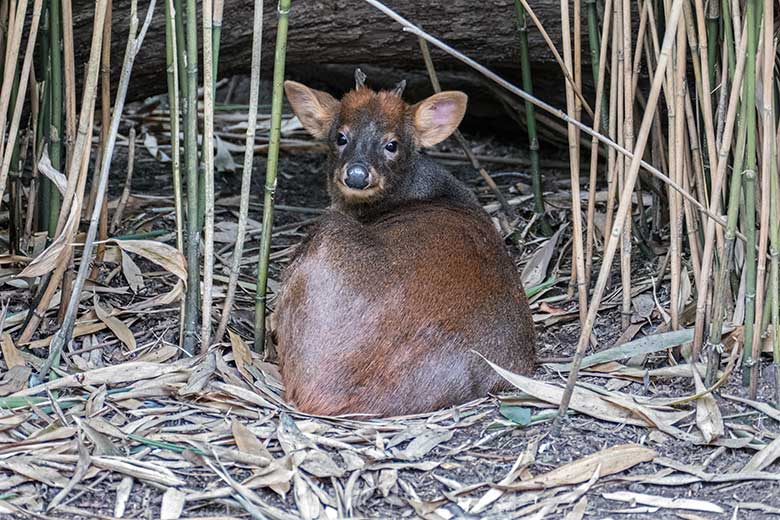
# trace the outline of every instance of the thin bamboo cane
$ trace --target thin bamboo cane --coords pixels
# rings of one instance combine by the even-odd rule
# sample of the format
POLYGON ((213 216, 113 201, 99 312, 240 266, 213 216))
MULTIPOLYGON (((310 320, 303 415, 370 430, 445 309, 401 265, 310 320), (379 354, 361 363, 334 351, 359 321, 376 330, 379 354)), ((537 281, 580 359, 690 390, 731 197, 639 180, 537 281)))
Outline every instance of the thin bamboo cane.
MULTIPOLYGON (((0 200, 2 200, 8 174, 13 153, 14 146, 18 136, 23 107, 27 89, 27 84, 29 77, 33 54, 41 12, 42 0, 36 0, 34 5, 30 30, 21 71, 19 78, 18 94, 15 101, 11 124, 8 131, 8 140, 0 156, 2 159, 2 164, 0 167, 0 200)), ((14 74, 9 80, 13 85, 14 74)), ((0 125, 0 129, 4 128, 4 125, 0 125)), ((18 31, 21 32, 21 26, 18 31)))
MULTIPOLYGON (((777 52, 776 44, 774 40, 774 3, 770 0, 765 0, 763 5, 764 17, 763 30, 762 95, 760 110, 762 127, 762 196, 761 243, 765 248, 770 234, 772 241, 770 252, 771 260, 769 291, 767 300, 771 300, 773 331, 773 356, 775 372, 774 403, 780 403, 780 340, 778 336, 778 287, 780 283, 778 272, 778 246, 780 246, 780 227, 778 209, 778 186, 775 141, 775 118, 772 104, 773 98, 773 86, 775 59, 777 52), (769 217, 770 211, 774 218, 769 217)), ((755 398, 759 376, 761 345, 761 316, 763 309, 763 277, 759 277, 759 297, 756 302, 756 327, 759 329, 751 345, 754 364, 750 367, 750 396, 755 398)), ((759 246, 759 270, 765 263, 766 259, 759 246)))
POLYGON ((275 48, 270 143, 268 152, 264 194, 262 233, 259 256, 257 286, 255 298, 255 351, 264 353, 265 345, 265 331, 266 299, 274 198, 277 182, 277 165, 281 132, 281 119, 285 62, 286 56, 288 22, 291 0, 279 0, 278 9, 277 40, 275 48))
POLYGON ((203 282, 201 317, 201 351, 204 352, 209 348, 211 339, 211 318, 214 258, 214 114, 215 74, 213 58, 213 0, 202 0, 203 62, 204 108, 203 151, 204 173, 204 188, 205 204, 203 209, 204 221, 203 282))
MULTIPOLYGON (((101 63, 101 145, 100 150, 101 156, 105 153, 108 128, 110 121, 110 108, 111 104, 110 93, 110 70, 111 50, 110 46, 112 25, 113 9, 113 2, 109 0, 108 4, 104 29, 103 45, 101 63)), ((102 262, 103 257, 105 253, 105 242, 108 238, 108 197, 104 194, 101 209, 99 225, 97 251, 95 259, 95 273, 98 267, 97 264, 102 262)), ((63 302, 66 299, 63 293, 63 302)))
MULTIPOLYGON (((529 142, 529 154, 531 162, 532 189, 534 196, 534 211, 543 234, 552 235, 552 229, 546 216, 542 186, 541 171, 539 161, 539 139, 537 134, 535 109, 532 103, 525 101, 526 124, 529 142)), ((528 48, 528 26, 525 12, 519 0, 515 0, 519 40, 522 84, 525 91, 533 94, 533 85, 528 48)))
MULTIPOLYGON (((615 27, 612 33, 612 43, 610 85, 610 93, 608 113, 609 113, 609 121, 608 134, 611 140, 617 141, 618 107, 619 100, 618 95, 618 50, 620 37, 617 23, 614 23, 615 27)), ((617 170, 618 156, 615 149, 611 147, 608 149, 607 172, 607 184, 608 196, 605 219, 605 230, 611 229, 613 223, 617 181, 617 170)))
MULTIPOLYGON (((601 124, 609 125, 609 116, 604 108, 606 97, 604 90, 606 71, 606 56, 610 34, 612 10, 612 0, 606 0, 604 8, 604 21, 600 39, 603 43, 598 50, 598 69, 594 69, 594 79, 597 85, 596 92, 594 131, 599 132, 601 124)), ((589 177, 589 196, 587 210, 586 243, 585 252, 585 286, 590 288, 590 280, 592 275, 593 255, 595 232, 595 196, 598 166, 598 140, 594 137, 591 142, 590 170, 589 177)), ((595 1, 591 0, 589 4, 589 24, 592 23, 591 32, 595 32, 595 20, 590 19, 595 17, 595 12, 591 12, 591 7, 595 11, 595 1)), ((595 41, 590 44, 595 46, 595 41)))
MULTIPOLYGON (((63 66, 61 50, 62 18, 60 0, 51 0, 49 6, 50 31, 49 35, 50 39, 49 48, 51 83, 49 87, 51 91, 51 111, 48 131, 49 153, 52 166, 58 171, 62 171, 62 162, 63 104, 63 66)), ((61 203, 59 191, 54 187, 53 183, 49 183, 49 217, 48 226, 49 236, 53 237, 56 230, 57 220, 61 203)))
MULTIPOLYGON (((6 51, 4 65, 4 71, 15 71, 21 45, 22 31, 27 10, 27 0, 19 0, 15 9, 11 8, 9 14, 9 26, 6 41, 6 51)), ((0 93, 0 129, 6 129, 7 116, 13 85, 16 75, 6 73, 3 77, 0 93)), ((5 131, 0 131, 0 164, 4 159, 4 148, 6 135, 5 131)), ((37 36, 37 23, 35 33, 31 32, 27 42, 34 41, 37 36)), ((5 184, 5 178, 0 183, 0 198, 1 200, 5 184)))
MULTIPOLYGON (((674 73, 672 79, 673 105, 670 105, 669 116, 670 153, 673 158, 671 172, 672 178, 679 183, 683 179, 685 139, 684 130, 685 121, 684 114, 684 104, 686 88, 685 82, 686 64, 686 47, 684 42, 685 34, 684 29, 681 25, 678 29, 674 73)), ((679 301, 681 278, 681 252, 682 248, 680 202, 677 194, 669 190, 670 252, 671 286, 670 295, 670 302, 671 330, 677 330, 679 326, 679 318, 680 308, 679 301)))
POLYGON ((187 175, 187 286, 185 302, 183 337, 181 343, 183 350, 188 354, 194 354, 197 342, 200 287, 200 252, 199 187, 197 137, 197 68, 198 64, 197 53, 197 23, 196 0, 187 0, 186 53, 186 92, 183 108, 185 131, 184 139, 185 167, 187 175))
MULTIPOLYGON (((746 116, 747 133, 745 170, 743 176, 745 195, 745 232, 747 239, 745 260, 746 276, 744 336, 746 345, 753 345, 756 288, 755 215, 756 138, 756 118, 755 103, 756 77, 757 41, 756 33, 758 0, 747 0, 746 17, 747 58, 744 88, 744 101, 748 108, 746 116)), ((743 385, 748 386, 751 373, 749 369, 755 361, 752 356, 752 349, 745 347, 743 359, 743 385)))
POLYGON ((664 80, 672 46, 676 38, 676 28, 682 14, 683 0, 674 0, 670 13, 656 72, 647 101, 647 105, 636 141, 633 156, 627 176, 625 188, 622 194, 609 240, 605 249, 604 258, 594 290, 586 321, 582 329, 566 388, 563 394, 555 424, 555 429, 560 429, 561 422, 566 414, 585 350, 588 345, 610 270, 610 265, 614 258, 624 225, 631 207, 631 196, 639 171, 640 163, 648 138, 653 115, 664 80))
MULTIPOLYGON (((634 105, 633 80, 632 33, 630 0, 622 0, 622 8, 621 12, 622 30, 623 64, 622 76, 624 96, 623 107, 624 112, 623 123, 623 145, 629 149, 633 149, 634 139, 634 124, 633 109, 634 105)), ((621 319, 623 331, 629 327, 632 311, 631 282, 632 272, 631 268, 632 222, 629 211, 629 217, 626 222, 623 231, 623 238, 621 246, 621 269, 622 303, 621 319)), ((620 180, 625 184, 625 178, 620 180)))
POLYGON ((166 32, 166 61, 168 96, 170 111, 169 117, 171 133, 171 165, 176 225, 176 240, 177 248, 180 252, 184 253, 183 224, 184 217, 182 205, 181 154, 180 127, 180 99, 179 70, 175 13, 173 4, 173 0, 165 0, 166 32))
POLYGON ((219 55, 223 16, 224 0, 214 0, 212 24, 212 50, 213 72, 213 79, 212 88, 214 91, 214 99, 216 104, 216 84, 218 76, 218 71, 219 55))
MULTIPOLYGON (((76 137, 77 116, 76 107, 75 62, 74 54, 73 23, 71 0, 61 0, 62 13, 64 72, 65 118, 65 128, 64 139, 66 151, 66 159, 65 164, 70 164, 73 153, 76 137)), ((70 175, 69 169, 66 173, 70 175)))
MULTIPOLYGON (((584 252, 582 226, 582 218, 579 175, 579 141, 576 127, 570 124, 568 128, 569 144, 572 208, 573 234, 574 264, 571 272, 577 276, 578 302, 580 319, 583 324, 587 314, 587 289, 585 285, 584 262, 584 252)), ((568 4, 567 0, 562 0, 560 5, 563 45, 563 51, 564 63, 567 70, 572 71, 572 52, 568 4)), ((566 83, 567 110, 571 119, 577 120, 574 89, 570 84, 566 83)))
POLYGON ((228 324, 232 308, 240 270, 247 225, 253 160, 254 144, 257 122, 261 67, 263 24, 263 0, 255 0, 254 10, 252 54, 249 105, 244 156, 237 233, 232 259, 226 296, 219 325, 215 337, 216 343, 221 341, 228 324))

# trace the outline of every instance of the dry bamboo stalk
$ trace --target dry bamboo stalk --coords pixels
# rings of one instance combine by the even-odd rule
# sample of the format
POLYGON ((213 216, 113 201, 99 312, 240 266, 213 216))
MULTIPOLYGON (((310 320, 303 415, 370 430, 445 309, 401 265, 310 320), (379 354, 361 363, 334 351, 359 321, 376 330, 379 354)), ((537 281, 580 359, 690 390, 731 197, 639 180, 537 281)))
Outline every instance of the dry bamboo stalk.
MULTIPOLYGON (((633 117, 634 96, 633 87, 632 30, 630 0, 623 0, 621 17, 622 25, 622 32, 623 66, 622 75, 624 99, 623 104, 623 146, 629 149, 633 149, 634 140, 633 117)), ((629 210, 629 216, 623 229, 623 237, 621 247, 621 270, 622 300, 621 321, 623 330, 627 329, 630 323, 632 299, 631 294, 631 282, 632 272, 631 268, 632 222, 629 210)), ((621 183, 625 184, 625 166, 627 161, 624 157, 622 172, 621 183)))
POLYGON ((227 292, 219 325, 215 337, 215 341, 220 342, 227 327, 235 295, 247 226, 251 181, 255 135, 256 131, 261 69, 263 22, 263 0, 255 0, 253 24, 253 44, 250 83, 249 105, 243 165, 238 227, 235 248, 233 254, 227 292))
MULTIPOLYGON (((685 81, 686 65, 686 47, 684 43, 685 34, 684 30, 680 25, 678 32, 676 50, 675 68, 672 80, 673 88, 673 103, 669 108, 670 116, 669 134, 672 140, 670 144, 671 155, 674 157, 670 174, 677 183, 683 179, 685 141, 684 130, 684 100, 686 89, 685 81)), ((670 258, 671 280, 670 303, 671 330, 677 330, 679 326, 679 296, 681 280, 681 252, 682 248, 680 202, 676 194, 669 190, 670 229, 670 258)))
MULTIPOLYGON (((616 22, 613 22, 614 28, 612 35, 611 71, 610 78, 609 121, 608 135, 613 141, 617 141, 618 85, 618 47, 619 33, 616 22)), ((608 152, 607 169, 608 195, 606 210, 605 230, 611 230, 614 213, 614 209, 616 193, 618 156, 613 148, 609 148, 608 152)))
MULTIPOLYGON (((723 138, 720 151, 720 159, 714 181, 713 193, 720 193, 725 173, 736 117, 740 91, 746 62, 746 39, 740 43, 741 51, 738 55, 737 65, 730 95, 723 138)), ((694 341, 693 346, 695 359, 700 351, 704 337, 704 331, 707 297, 711 275, 714 244, 714 228, 708 220, 705 233, 705 242, 701 262, 701 271, 697 289, 698 298, 696 309, 696 319, 694 327, 694 341)), ((711 197, 711 210, 718 211, 720 203, 720 197, 711 197)))
POLYGON ((203 60, 204 121, 203 134, 203 148, 205 203, 204 212, 203 287, 201 305, 201 351, 204 352, 209 348, 211 340, 211 318, 214 259, 214 130, 214 94, 213 35, 212 31, 213 19, 213 0, 203 0, 202 4, 203 60))
MULTIPOLYGON (((569 125, 568 129, 570 160, 570 168, 572 199, 573 240, 574 256, 573 277, 576 272, 577 282, 579 311, 581 323, 584 323, 587 313, 587 289, 585 285, 582 224, 579 175, 580 171, 579 164, 579 152, 577 131, 573 125, 569 125)), ((561 0, 561 17, 563 44, 563 52, 564 62, 567 70, 572 71, 572 52, 569 16, 569 8, 567 0, 561 0)), ((566 86, 567 108, 570 117, 576 120, 574 88, 567 82, 566 86)))
POLYGON ((70 164, 71 157, 73 153, 75 143, 76 125, 76 100, 75 67, 72 10, 71 0, 61 0, 62 15, 63 21, 63 38, 64 70, 65 92, 65 133, 64 138, 66 149, 66 164, 70 164))
MULTIPOLYGON (((18 93, 8 134, 8 140, 1 154, 2 162, 0 169, 0 200, 2 200, 10 167, 13 148, 19 133, 19 129, 31 66, 41 12, 42 0, 36 0, 34 4, 31 26, 20 76, 18 93)), ((5 106, 0 106, 0 119, 5 115, 5 106)), ((0 136, 5 126, 4 120, 0 126, 0 136)), ((14 74, 6 74, 6 79, 13 78, 14 74)), ((0 137, 0 147, 2 147, 2 141, 0 137)), ((21 27, 17 28, 21 34, 21 27)), ((1 101, 0 105, 4 105, 1 101)))
POLYGON ((664 79, 673 44, 676 39, 676 27, 680 21, 684 0, 674 0, 670 13, 656 72, 654 77, 634 150, 633 156, 627 176, 625 188, 622 194, 609 240, 605 249, 604 258, 594 290, 586 321, 582 329, 572 367, 560 405, 556 421, 556 429, 560 429, 560 425, 567 411, 584 353, 589 341, 610 271, 610 265, 614 258, 624 225, 631 207, 631 195, 639 172, 641 159, 647 142, 654 113, 664 79))
MULTIPOLYGON (((709 72, 708 59, 708 41, 706 33, 706 25, 703 4, 702 0, 694 0, 696 19, 696 24, 698 31, 698 44, 694 52, 698 53, 701 85, 697 85, 699 99, 702 106, 702 117, 704 124, 709 164, 711 171, 718 169, 718 157, 714 124, 714 117, 712 107, 712 90, 709 72)), ((714 192, 712 197, 720 197, 720 192, 714 192)))
MULTIPOLYGON (((598 167, 598 141, 594 136, 591 141, 591 150, 589 180, 589 194, 587 212, 586 250, 585 265, 585 286, 590 288, 590 281, 592 273, 593 255, 595 228, 594 222, 595 214, 595 196, 598 167)), ((607 42, 610 36, 612 9, 612 0, 606 0, 604 11, 604 21, 601 36, 601 47, 599 51, 599 66, 595 108, 594 127, 595 132, 600 131, 601 113, 605 108, 603 106, 606 65, 607 42)))
MULTIPOLYGON (((27 0, 19 0, 15 10, 10 8, 9 13, 9 27, 7 35, 5 60, 4 65, 4 71, 11 71, 15 70, 21 45, 22 31, 27 10, 27 0)), ((6 129, 7 115, 11 96, 14 79, 14 74, 5 72, 0 91, 0 129, 6 129)), ((6 133, 0 130, 0 162, 4 162, 5 157, 3 153, 6 133)), ((5 184, 4 178, 0 186, 0 198, 1 200, 5 184)), ((37 30, 30 36, 33 42, 37 34, 37 30)), ((8 152, 4 152, 9 154, 12 147, 8 147, 8 152)))
MULTIPOLYGON (((772 258, 773 270, 769 287, 774 293, 768 298, 772 300, 773 328, 773 346, 777 346, 778 335, 776 318, 778 297, 777 290, 777 245, 776 241, 777 213, 777 166, 774 147, 775 129, 774 125, 775 121, 773 110, 773 85, 776 50, 774 39, 774 8, 772 0, 764 0, 764 22, 759 37, 763 47, 762 73, 763 73, 761 106, 758 107, 761 115, 762 128, 761 197, 761 214, 757 280, 757 291, 755 325, 756 332, 751 346, 753 364, 750 368, 751 373, 749 390, 752 397, 756 396, 759 371, 762 340, 762 323, 764 303, 764 272, 766 268, 766 259, 765 252, 768 246, 770 222, 770 209, 775 211, 773 226, 772 249, 772 258)), ((775 403, 780 402, 780 366, 775 365, 775 403)))

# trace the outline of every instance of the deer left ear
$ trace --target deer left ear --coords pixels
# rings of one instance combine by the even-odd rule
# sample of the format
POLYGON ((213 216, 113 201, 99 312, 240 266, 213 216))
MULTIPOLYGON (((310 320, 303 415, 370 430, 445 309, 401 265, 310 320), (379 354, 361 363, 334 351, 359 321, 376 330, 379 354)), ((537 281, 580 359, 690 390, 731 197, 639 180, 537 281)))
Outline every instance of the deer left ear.
POLYGON ((439 143, 451 135, 457 128, 465 114, 468 98, 463 92, 455 91, 446 91, 434 95, 418 103, 412 107, 413 121, 417 142, 420 147, 429 147, 439 143))

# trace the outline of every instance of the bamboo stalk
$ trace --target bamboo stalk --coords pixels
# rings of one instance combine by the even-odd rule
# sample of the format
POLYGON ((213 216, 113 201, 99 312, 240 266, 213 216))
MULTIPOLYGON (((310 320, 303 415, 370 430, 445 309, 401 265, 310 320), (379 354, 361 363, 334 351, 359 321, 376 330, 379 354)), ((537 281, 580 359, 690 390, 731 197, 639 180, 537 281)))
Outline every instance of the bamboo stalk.
POLYGON ((571 370, 555 422, 555 428, 559 430, 567 411, 584 353, 589 341, 610 271, 610 265, 614 258, 624 225, 631 207, 631 196, 639 171, 641 159, 647 142, 654 112, 664 80, 672 46, 676 38, 676 28, 681 16, 684 0, 674 0, 668 20, 667 29, 661 49, 656 72, 654 77, 634 149, 633 157, 626 177, 626 181, 609 240, 604 252, 604 258, 594 290, 586 321, 582 328, 571 370))
POLYGON ((177 248, 180 252, 184 253, 182 194, 180 132, 180 100, 179 69, 175 12, 172 0, 165 0, 166 32, 166 63, 168 94, 169 108, 170 106, 169 121, 171 132, 171 169, 174 194, 174 201, 176 225, 176 240, 177 248))
MULTIPOLYGON (((582 218, 579 175, 579 143, 577 130, 575 126, 570 124, 568 128, 570 165, 572 208, 574 264, 572 270, 577 279, 578 301, 579 312, 581 323, 584 323, 587 315, 587 289, 585 285, 584 262, 584 252, 582 226, 582 218)), ((572 51, 569 16, 569 8, 567 0, 561 0, 560 6, 563 44, 563 56, 566 69, 570 72, 572 71, 572 51)), ((566 83, 567 111, 570 119, 577 120, 574 90, 571 84, 566 83)))
MULTIPOLYGON (((778 278, 778 255, 780 243, 780 228, 778 208, 778 186, 775 141, 775 118, 773 109, 774 69, 777 50, 774 38, 774 3, 770 0, 765 0, 763 7, 763 31, 762 96, 760 109, 762 128, 762 193, 761 244, 766 249, 769 235, 771 235, 769 291, 767 300, 771 300, 774 374, 775 372, 774 403, 780 403, 780 349, 780 339, 778 335, 778 289, 780 282, 778 278)), ((763 298, 763 277, 759 277, 760 282, 758 286, 761 290, 756 302, 757 313, 755 319, 759 331, 754 336, 751 357, 753 361, 750 371, 749 393, 753 399, 757 392, 761 350, 763 298)), ((766 259, 759 246, 759 269, 765 264, 766 259)))
MULTIPOLYGON (((10 126, 8 132, 8 139, 2 152, 2 164, 0 168, 0 200, 2 200, 15 144, 18 137, 20 124, 30 70, 32 63, 33 52, 37 35, 41 12, 42 0, 35 0, 27 45, 20 75, 19 85, 10 126)), ((4 87, 7 79, 12 85, 15 74, 8 78, 4 78, 4 87)), ((21 18, 19 25, 24 21, 23 12, 16 11, 21 18)), ((0 106, 0 111, 5 111, 4 106, 0 106)), ((0 124, 0 129, 5 128, 4 124, 0 124)), ((21 34, 21 25, 18 29, 21 34)), ((20 4, 25 1, 20 0, 20 4)), ((4 115, 0 113, 0 118, 4 115)), ((1 101, 0 105, 4 105, 1 101)))
POLYGON ((257 286, 255 298, 255 338, 254 347, 256 352, 265 352, 265 326, 267 286, 274 198, 277 182, 277 168, 281 130, 281 122, 283 95, 283 85, 286 54, 288 21, 291 0, 279 0, 278 13, 277 35, 275 48, 270 139, 264 188, 264 195, 262 233, 259 256, 257 286))
MULTIPOLYGON (((756 79, 757 40, 756 33, 758 0, 748 0, 745 17, 746 21, 747 55, 743 99, 747 107, 746 122, 747 132, 745 169, 743 176, 745 195, 745 234, 747 238, 745 261, 746 277, 744 337, 746 347, 753 344, 755 310, 756 284, 755 193, 756 155, 756 118, 755 103, 756 79)), ((751 348, 745 348, 743 359, 743 384, 747 387, 750 383, 750 368, 754 362, 751 348)))
MULTIPOLYGON (((610 37, 612 10, 612 0, 606 0, 604 8, 604 19, 601 37, 594 36, 596 31, 595 12, 595 0, 587 0, 588 9, 589 31, 591 42, 591 54, 599 41, 603 43, 598 50, 598 67, 594 67, 594 80, 596 84, 596 95, 594 125, 594 129, 597 133, 603 124, 605 128, 609 126, 609 116, 604 108, 606 97, 604 90, 606 71, 606 55, 608 46, 606 43, 610 37)), ((598 140, 594 137, 591 141, 591 149, 589 179, 585 255, 585 285, 589 288, 592 274, 593 254, 595 235, 595 193, 597 184, 598 164, 598 140)), ((614 156, 614 152, 610 150, 610 154, 614 156)))
POLYGON ((190 355, 194 354, 197 341, 199 300, 200 294, 200 252, 199 187, 197 137, 197 46, 197 23, 196 0, 187 0, 186 55, 186 94, 184 95, 183 112, 185 124, 184 147, 187 178, 187 284, 184 318, 184 330, 181 345, 184 352, 190 355))
POLYGON ((203 15, 202 17, 203 45, 204 124, 203 135, 204 189, 204 205, 203 209, 204 221, 203 282, 201 316, 201 351, 205 353, 210 345, 211 337, 211 318, 214 258, 214 120, 215 66, 213 60, 213 0, 202 0, 203 15))
MULTIPOLYGON (((543 234, 548 236, 552 234, 552 229, 546 216, 543 194, 540 164, 539 159, 539 140, 536 125, 535 109, 532 103, 526 100, 525 105, 526 124, 529 142, 529 154, 531 165, 532 188, 534 196, 534 212, 543 234)), ((523 89, 528 93, 533 94, 533 85, 528 48, 528 27, 525 12, 519 0, 515 0, 515 3, 519 41, 521 72, 523 89)), ((596 111, 598 115, 598 101, 596 111)), ((593 153, 597 153, 597 148, 593 153)))
MULTIPOLYGON (((63 114, 63 67, 61 50, 62 18, 60 0, 51 0, 49 6, 49 21, 50 28, 49 37, 49 48, 51 83, 48 87, 51 93, 50 117, 48 133, 50 159, 53 167, 58 171, 62 171, 62 152, 63 114)), ((53 237, 56 230, 59 211, 61 205, 60 194, 53 183, 49 183, 49 204, 48 209, 49 215, 48 226, 49 236, 53 237)))
POLYGON ((219 325, 215 337, 216 343, 221 341, 228 324, 234 300, 246 236, 253 164, 254 141, 256 131, 261 69, 263 24, 263 0, 255 0, 254 8, 252 54, 249 105, 244 156, 237 232, 231 265, 226 296, 219 325))
MULTIPOLYGON (((624 115, 623 120, 623 145, 629 149, 633 149, 634 139, 634 124, 633 109, 634 105, 633 80, 632 38, 631 9, 629 0, 622 0, 622 7, 620 15, 615 21, 622 20, 622 30, 623 66, 622 75, 624 99, 623 104, 624 115)), ((623 230, 623 238, 621 246, 621 272, 622 302, 621 321, 623 330, 627 329, 630 324, 632 299, 631 294, 631 274, 632 218, 628 217, 623 230)), ((625 185, 625 178, 621 176, 621 183, 625 185)), ((625 174, 625 165, 621 171, 625 174)), ((623 165, 627 162, 624 157, 623 165)))

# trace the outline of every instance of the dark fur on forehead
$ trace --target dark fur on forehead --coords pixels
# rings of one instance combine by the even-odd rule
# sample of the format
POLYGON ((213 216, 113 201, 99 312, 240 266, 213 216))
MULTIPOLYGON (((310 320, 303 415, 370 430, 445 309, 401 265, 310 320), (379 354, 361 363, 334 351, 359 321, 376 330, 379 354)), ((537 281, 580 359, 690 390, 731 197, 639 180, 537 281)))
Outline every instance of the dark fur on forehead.
POLYGON ((391 91, 381 91, 377 92, 365 87, 346 93, 341 101, 340 116, 342 124, 349 125, 355 125, 365 118, 370 118, 376 121, 380 121, 385 127, 391 128, 404 123, 408 105, 395 93, 391 91))

